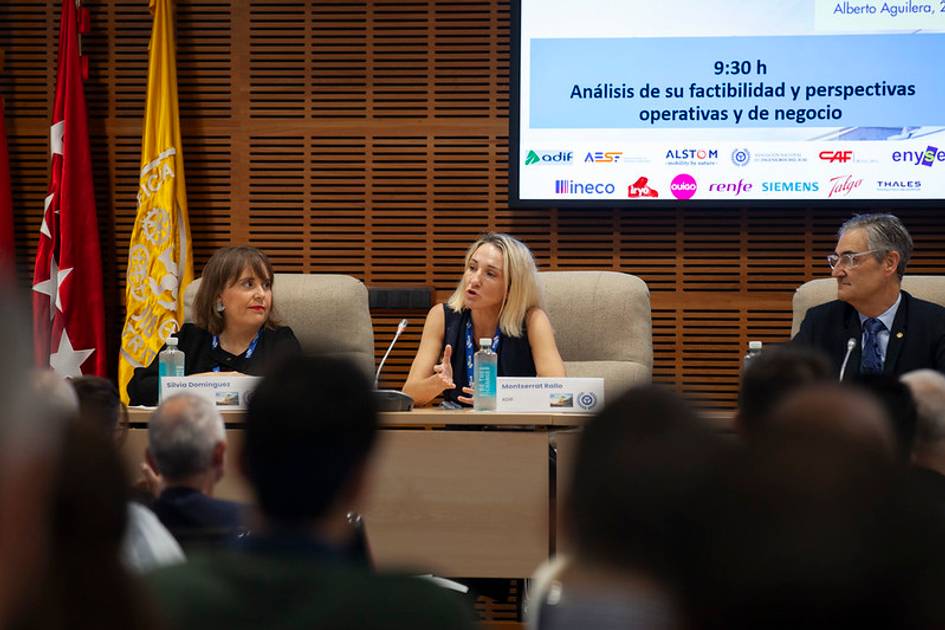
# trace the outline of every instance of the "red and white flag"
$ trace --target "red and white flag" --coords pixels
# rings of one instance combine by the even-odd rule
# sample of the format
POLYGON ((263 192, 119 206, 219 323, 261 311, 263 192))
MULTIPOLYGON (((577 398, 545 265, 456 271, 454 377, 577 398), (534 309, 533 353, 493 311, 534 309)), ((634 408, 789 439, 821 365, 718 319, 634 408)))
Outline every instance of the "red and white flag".
POLYGON ((106 357, 101 263, 93 185, 82 62, 79 52, 79 29, 80 11, 75 0, 63 0, 60 28, 56 88, 50 136, 52 158, 51 175, 33 277, 33 308, 35 357, 38 367, 50 366, 62 376, 106 375, 106 357))
POLYGON ((3 97, 0 97, 0 281, 7 279, 12 279, 15 259, 14 242, 12 192, 9 167, 9 160, 4 119, 3 97))

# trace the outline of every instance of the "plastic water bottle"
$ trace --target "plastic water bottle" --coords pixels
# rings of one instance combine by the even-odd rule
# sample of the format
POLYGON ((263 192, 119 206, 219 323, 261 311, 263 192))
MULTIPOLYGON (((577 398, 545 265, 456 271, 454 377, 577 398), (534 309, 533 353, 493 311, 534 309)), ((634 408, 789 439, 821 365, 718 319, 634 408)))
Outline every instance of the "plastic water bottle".
POLYGON ((748 367, 753 359, 761 354, 763 345, 762 341, 749 341, 748 351, 743 360, 743 369, 748 367))
POLYGON ((474 394, 473 398, 474 410, 479 411, 491 411, 496 409, 497 369, 497 355, 491 350, 492 338, 481 338, 479 342, 480 348, 474 357, 474 394))
POLYGON ((159 401, 163 399, 162 382, 165 377, 181 377, 185 375, 185 355, 182 351, 178 349, 178 339, 175 337, 169 337, 166 341, 167 348, 159 353, 159 380, 158 387, 159 401))

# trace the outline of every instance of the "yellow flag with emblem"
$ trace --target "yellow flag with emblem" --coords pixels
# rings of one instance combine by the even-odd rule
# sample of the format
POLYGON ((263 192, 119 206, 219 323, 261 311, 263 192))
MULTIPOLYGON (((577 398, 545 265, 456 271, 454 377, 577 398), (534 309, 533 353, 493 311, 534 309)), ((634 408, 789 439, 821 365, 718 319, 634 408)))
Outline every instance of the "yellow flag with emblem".
POLYGON ((156 357, 167 337, 178 329, 183 320, 183 291, 193 278, 192 256, 179 123, 173 0, 149 0, 153 21, 149 50, 147 93, 141 147, 141 166, 137 199, 137 213, 129 247, 126 289, 126 320, 121 336, 118 379, 122 400, 128 402, 127 385, 135 368, 149 365, 156 357))

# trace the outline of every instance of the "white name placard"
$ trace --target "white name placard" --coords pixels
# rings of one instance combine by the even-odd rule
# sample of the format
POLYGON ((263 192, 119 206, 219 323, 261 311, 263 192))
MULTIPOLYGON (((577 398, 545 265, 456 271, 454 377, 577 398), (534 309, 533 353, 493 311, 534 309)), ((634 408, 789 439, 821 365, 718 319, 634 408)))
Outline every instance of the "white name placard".
POLYGON ((245 409, 249 398, 259 381, 260 377, 223 372, 218 375, 199 375, 179 377, 165 377, 160 379, 161 385, 161 400, 178 393, 186 392, 201 396, 217 406, 220 410, 230 410, 245 409))
POLYGON ((602 378, 500 377, 497 380, 497 392, 496 405, 497 411, 512 412, 594 413, 604 406, 604 384, 602 378))

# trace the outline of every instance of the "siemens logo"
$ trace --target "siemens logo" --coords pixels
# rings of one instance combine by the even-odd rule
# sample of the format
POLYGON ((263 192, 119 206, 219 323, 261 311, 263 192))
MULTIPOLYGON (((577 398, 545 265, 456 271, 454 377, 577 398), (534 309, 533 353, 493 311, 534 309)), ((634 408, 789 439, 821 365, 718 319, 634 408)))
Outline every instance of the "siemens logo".
POLYGON ((762 182, 762 192, 784 192, 788 193, 807 192, 819 192, 819 182, 814 182, 796 181, 794 182, 762 182))
POLYGON ((581 194, 585 195, 598 194, 613 194, 616 190, 614 184, 610 183, 596 183, 590 182, 586 183, 578 182, 571 180, 555 180, 555 194, 570 194, 574 195, 581 194))

